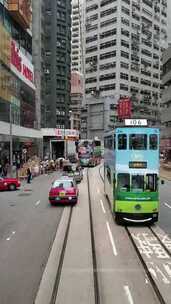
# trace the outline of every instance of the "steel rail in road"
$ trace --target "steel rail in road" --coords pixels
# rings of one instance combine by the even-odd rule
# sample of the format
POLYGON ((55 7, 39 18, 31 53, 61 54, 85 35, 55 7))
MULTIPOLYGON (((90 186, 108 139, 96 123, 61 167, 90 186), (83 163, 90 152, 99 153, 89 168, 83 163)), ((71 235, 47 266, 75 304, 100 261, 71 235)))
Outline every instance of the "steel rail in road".
POLYGON ((89 169, 87 169, 87 176, 88 190, 89 206, 90 224, 91 239, 92 249, 93 268, 94 284, 94 288, 95 304, 100 304, 100 297, 99 286, 98 277, 97 260, 96 254, 95 241, 94 225, 93 222, 92 205, 91 199, 90 188, 89 173, 89 169))
POLYGON ((125 229, 127 233, 129 238, 130 238, 131 242, 132 243, 135 250, 139 259, 140 259, 142 265, 147 275, 149 280, 150 280, 151 285, 158 299, 161 304, 166 304, 166 303, 158 287, 155 282, 155 280, 154 280, 152 275, 147 266, 139 250, 139 249, 136 244, 133 237, 132 236, 132 235, 129 230, 127 226, 125 226, 125 229))
MULTIPOLYGON (((87 187, 89 204, 89 208, 90 226, 91 239, 92 255, 93 274, 94 286, 94 303, 96 304, 100 304, 100 297, 98 279, 97 262, 95 244, 95 238, 93 220, 92 210, 91 201, 90 186, 88 169, 87 171, 87 187)), ((61 253, 60 256, 59 263, 57 266, 57 272, 52 295, 51 299, 50 304, 55 304, 58 294, 61 277, 64 261, 66 251, 70 228, 71 226, 73 211, 73 207, 71 207, 67 225, 61 253)))
POLYGON ((60 257, 58 266, 57 271, 56 277, 53 289, 52 297, 50 303, 50 304, 54 304, 56 303, 56 299, 58 292, 59 285, 61 276, 62 270, 64 259, 65 254, 67 245, 68 238, 71 222, 73 210, 73 207, 70 208, 69 220, 68 218, 67 228, 66 228, 64 240, 60 257))
MULTIPOLYGON (((167 304, 169 303, 163 295, 164 295, 156 282, 155 278, 154 277, 148 267, 147 264, 140 251, 142 251, 138 247, 133 236, 133 233, 131 233, 131 230, 134 231, 135 226, 130 228, 130 226, 124 226, 125 230, 128 236, 131 241, 136 252, 138 257, 139 258, 146 273, 148 277, 152 287, 158 299, 161 304, 167 304)), ((147 230, 151 236, 151 238, 155 238, 156 241, 157 239, 156 246, 157 248, 158 246, 162 248, 164 252, 166 252, 169 258, 170 261, 171 257, 171 249, 167 247, 158 235, 154 230, 153 227, 148 226, 144 226, 145 230, 146 228, 147 230)), ((101 169, 102 167, 103 166, 99 167, 99 174, 100 178, 104 184, 104 178, 101 173, 101 169)), ((109 203, 109 208, 111 212, 113 212, 112 211, 109 203)), ((112 214, 113 220, 115 221, 113 213, 112 214)), ((136 230, 138 227, 139 226, 136 226, 136 230)), ((170 263, 171 265, 171 260, 170 263)))

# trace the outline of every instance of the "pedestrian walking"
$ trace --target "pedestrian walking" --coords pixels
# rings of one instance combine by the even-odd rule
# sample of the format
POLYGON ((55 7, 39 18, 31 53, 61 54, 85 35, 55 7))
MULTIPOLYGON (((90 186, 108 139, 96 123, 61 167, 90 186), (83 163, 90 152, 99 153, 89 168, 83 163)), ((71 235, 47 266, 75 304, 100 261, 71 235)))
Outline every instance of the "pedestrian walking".
POLYGON ((27 183, 31 183, 31 176, 32 176, 30 168, 27 168, 27 183))

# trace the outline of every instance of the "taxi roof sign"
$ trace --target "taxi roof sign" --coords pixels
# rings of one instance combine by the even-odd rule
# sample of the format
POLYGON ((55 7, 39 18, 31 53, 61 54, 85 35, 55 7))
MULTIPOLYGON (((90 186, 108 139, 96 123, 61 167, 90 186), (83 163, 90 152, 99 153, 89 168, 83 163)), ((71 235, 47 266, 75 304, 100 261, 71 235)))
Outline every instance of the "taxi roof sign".
POLYGON ((148 124, 147 123, 147 119, 125 119, 125 126, 133 126, 138 127, 139 125, 139 127, 143 126, 147 126, 148 124))

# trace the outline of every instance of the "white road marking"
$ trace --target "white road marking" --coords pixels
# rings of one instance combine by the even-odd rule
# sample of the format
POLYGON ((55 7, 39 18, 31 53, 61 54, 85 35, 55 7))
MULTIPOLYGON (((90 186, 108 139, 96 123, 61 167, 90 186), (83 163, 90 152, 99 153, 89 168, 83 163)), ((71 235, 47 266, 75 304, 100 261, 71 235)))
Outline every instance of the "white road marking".
POLYGON ((36 202, 35 206, 38 206, 40 204, 40 200, 36 202))
POLYGON ((100 191, 98 187, 97 189, 97 193, 100 193, 100 191))
POLYGON ((104 207, 103 201, 101 199, 100 202, 104 215, 106 212, 106 211, 104 207))
POLYGON ((171 209, 171 206, 169 204, 165 203, 164 204, 165 206, 171 209))
POLYGON ((16 232, 14 231, 12 231, 12 234, 7 238, 5 239, 8 241, 10 241, 13 235, 15 235, 16 232))
POLYGON ((125 293, 128 299, 129 304, 134 304, 134 303, 130 290, 128 285, 125 285, 124 287, 125 293))
POLYGON ((113 252, 114 255, 117 256, 116 246, 115 245, 112 234, 110 227, 108 222, 106 223, 109 235, 110 241, 112 246, 113 252))

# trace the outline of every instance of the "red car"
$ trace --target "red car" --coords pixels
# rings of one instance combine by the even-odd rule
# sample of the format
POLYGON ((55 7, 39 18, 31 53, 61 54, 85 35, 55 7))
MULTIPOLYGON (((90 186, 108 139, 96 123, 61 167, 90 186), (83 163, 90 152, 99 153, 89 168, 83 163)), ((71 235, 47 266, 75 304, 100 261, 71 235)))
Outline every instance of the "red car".
POLYGON ((20 181, 18 179, 14 178, 4 178, 0 177, 0 188, 1 192, 3 190, 9 190, 13 191, 20 187, 21 185, 20 181))
POLYGON ((67 203, 76 204, 78 199, 78 190, 77 185, 74 179, 73 178, 65 177, 64 176, 59 179, 54 181, 51 188, 49 192, 49 200, 51 204, 51 205, 59 203, 67 203))

